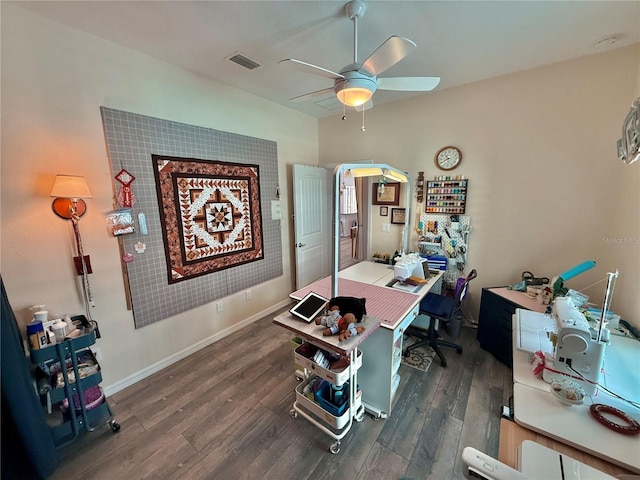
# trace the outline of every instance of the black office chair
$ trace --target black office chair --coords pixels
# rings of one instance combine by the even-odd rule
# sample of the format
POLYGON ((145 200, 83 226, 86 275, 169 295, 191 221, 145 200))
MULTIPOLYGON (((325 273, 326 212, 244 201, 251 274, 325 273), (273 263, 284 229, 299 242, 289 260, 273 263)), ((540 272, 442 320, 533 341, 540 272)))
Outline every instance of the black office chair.
POLYGON ((456 349, 457 353, 461 354, 463 350, 460 345, 440 339, 436 325, 438 323, 447 324, 456 318, 456 315, 461 314, 461 305, 467 294, 468 286, 471 280, 477 277, 477 273, 474 268, 467 276, 462 284, 457 287, 453 297, 433 293, 429 293, 421 300, 419 313, 430 316, 430 322, 427 330, 417 327, 410 326, 406 332, 409 335, 417 337, 422 340, 406 348, 404 352, 405 358, 410 355, 411 350, 427 345, 433 349, 440 359, 442 367, 446 367, 447 363, 446 359, 440 349, 440 345, 456 349))

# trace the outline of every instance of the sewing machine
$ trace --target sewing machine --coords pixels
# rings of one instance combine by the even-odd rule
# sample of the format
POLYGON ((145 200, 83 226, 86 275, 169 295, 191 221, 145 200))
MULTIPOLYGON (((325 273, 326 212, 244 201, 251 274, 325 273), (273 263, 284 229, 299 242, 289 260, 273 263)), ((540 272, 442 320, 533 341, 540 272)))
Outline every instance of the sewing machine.
POLYGON ((596 330, 590 327, 584 315, 575 307, 570 299, 566 297, 557 297, 553 304, 552 313, 556 323, 556 332, 552 339, 554 346, 554 358, 553 369, 572 377, 576 380, 583 378, 579 382, 587 395, 594 395, 600 380, 605 348, 610 342, 610 332, 607 328, 596 330))
POLYGON ((394 269, 394 278, 387 286, 399 289, 413 292, 426 282, 429 276, 427 260, 416 253, 404 254, 395 257, 394 269))

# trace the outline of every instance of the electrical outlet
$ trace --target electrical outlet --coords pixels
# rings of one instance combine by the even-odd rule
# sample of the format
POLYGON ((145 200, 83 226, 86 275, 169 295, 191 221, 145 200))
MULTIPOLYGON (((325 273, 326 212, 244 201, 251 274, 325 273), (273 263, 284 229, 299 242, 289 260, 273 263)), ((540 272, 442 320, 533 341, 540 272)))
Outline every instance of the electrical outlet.
POLYGON ((216 305, 217 312, 219 313, 223 311, 223 302, 217 302, 216 305))
POLYGON ((251 290, 247 290, 246 293, 246 300, 251 300, 252 296, 252 294, 251 290))
POLYGON ((94 355, 96 360, 99 362, 102 360, 101 350, 100 348, 92 347, 91 349, 94 355))

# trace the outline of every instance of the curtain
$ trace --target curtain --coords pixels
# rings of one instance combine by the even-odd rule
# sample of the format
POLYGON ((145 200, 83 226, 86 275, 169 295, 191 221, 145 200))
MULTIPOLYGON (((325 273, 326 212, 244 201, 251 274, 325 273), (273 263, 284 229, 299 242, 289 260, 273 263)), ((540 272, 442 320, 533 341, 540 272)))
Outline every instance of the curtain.
POLYGON ((55 446, 38 397, 35 391, 28 358, 24 352, 21 333, 8 300, 3 281, 0 275, 2 300, 1 305, 1 412, 2 429, 1 450, 2 459, 1 466, 2 480, 27 479, 45 479, 53 473, 59 464, 59 454, 55 446))
POLYGON ((341 197, 340 206, 340 214, 356 214, 358 209, 357 208, 357 203, 355 186, 347 185, 341 187, 340 192, 341 197))
POLYGON ((355 194, 357 214, 357 225, 356 236, 355 258, 359 260, 364 260, 366 255, 364 242, 360 240, 362 235, 361 231, 363 226, 363 202, 365 197, 365 187, 366 183, 363 177, 355 177, 355 194))

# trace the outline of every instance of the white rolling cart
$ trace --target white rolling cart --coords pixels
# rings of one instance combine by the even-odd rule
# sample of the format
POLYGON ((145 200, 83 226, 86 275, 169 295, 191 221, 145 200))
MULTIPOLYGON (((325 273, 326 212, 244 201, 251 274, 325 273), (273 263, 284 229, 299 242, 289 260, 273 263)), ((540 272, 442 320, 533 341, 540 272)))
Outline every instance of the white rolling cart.
POLYGON ((338 335, 323 336, 322 332, 325 328, 314 323, 306 324, 287 312, 274 318, 274 323, 290 330, 314 347, 327 351, 336 353, 349 358, 349 364, 344 370, 337 372, 323 367, 298 351, 303 347, 298 347, 294 353, 296 364, 304 366, 304 378, 295 390, 296 397, 290 413, 294 419, 300 415, 336 441, 330 447, 331 453, 336 454, 340 451, 341 441, 350 430, 354 420, 358 422, 363 421, 365 413, 361 393, 358 389, 357 372, 363 363, 362 352, 357 348, 370 334, 380 326, 380 321, 366 315, 358 325, 365 327, 365 331, 342 342, 338 342, 338 335), (308 385, 312 385, 318 377, 325 380, 336 386, 348 386, 348 401, 344 411, 330 412, 317 398, 311 399, 305 394, 305 389, 308 385))

